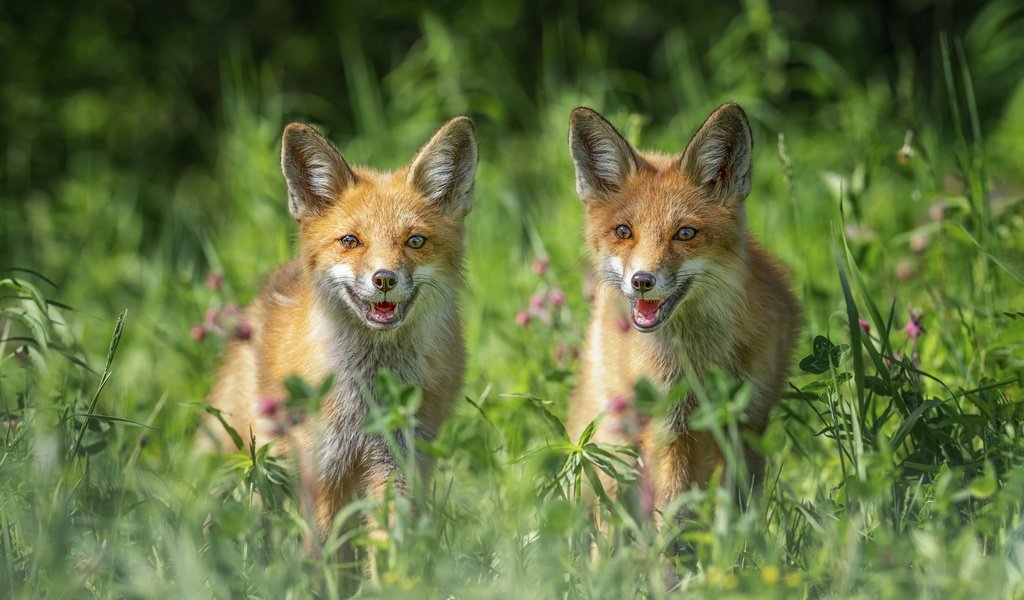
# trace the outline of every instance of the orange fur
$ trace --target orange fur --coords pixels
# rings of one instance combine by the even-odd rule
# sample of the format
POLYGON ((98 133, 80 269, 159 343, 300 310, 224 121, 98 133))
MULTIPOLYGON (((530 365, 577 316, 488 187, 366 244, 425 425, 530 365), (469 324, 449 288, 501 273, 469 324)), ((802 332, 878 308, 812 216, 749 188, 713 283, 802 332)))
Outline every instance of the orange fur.
MULTIPOLYGON (((472 184, 477 158, 475 134, 469 119, 457 117, 440 129, 406 167, 390 172, 350 167, 333 146, 311 128, 294 123, 284 130, 281 165, 288 183, 290 212, 299 222, 299 258, 279 268, 244 314, 254 330, 250 339, 231 342, 208 400, 246 440, 252 430, 258 446, 273 441, 281 454, 307 453, 315 471, 317 521, 326 529, 337 511, 358 494, 382 496, 390 484, 402 492, 406 483, 382 437, 362 431, 368 403, 373 401, 377 370, 388 369, 405 382, 422 388, 423 400, 418 413, 417 436, 429 439, 435 435, 461 389, 465 356, 457 309, 463 258, 464 218, 472 206, 472 184), (331 375, 335 381, 318 413, 284 437, 266 431, 267 420, 254 412, 260 398, 285 396, 283 381, 295 374, 317 387, 331 375), (375 278, 383 269, 394 275, 394 287, 382 288, 375 278), (425 239, 420 247, 412 247, 414 235, 425 239), (351 236, 358 241, 346 246, 345 237, 351 236)), ((205 426, 224 450, 231 442, 220 424, 209 418, 205 426)))
MULTIPOLYGON (((750 134, 744 113, 735 105, 725 105, 710 116, 681 156, 637 152, 607 121, 589 109, 576 109, 570 121, 570 146, 577 169, 577 188, 586 208, 585 238, 599 281, 586 342, 580 382, 570 401, 569 428, 574 437, 609 407, 613 397, 631 397, 637 381, 647 379, 665 391, 686 377, 699 382, 713 365, 751 383, 753 395, 743 428, 760 436, 782 391, 799 321, 799 308, 781 269, 748 232, 743 205, 750 186, 750 134), (697 231, 691 239, 687 238, 686 226, 697 231), (651 282, 636 278, 638 273, 649 275, 651 282)), ((689 486, 705 486, 724 455, 708 433, 689 429, 688 420, 696 401, 691 394, 662 422, 651 422, 636 431, 620 427, 618 415, 610 414, 600 423, 595 440, 639 445, 652 478, 655 507, 662 509, 689 486)), ((746 444, 743 453, 756 483, 763 471, 763 459, 746 444)))

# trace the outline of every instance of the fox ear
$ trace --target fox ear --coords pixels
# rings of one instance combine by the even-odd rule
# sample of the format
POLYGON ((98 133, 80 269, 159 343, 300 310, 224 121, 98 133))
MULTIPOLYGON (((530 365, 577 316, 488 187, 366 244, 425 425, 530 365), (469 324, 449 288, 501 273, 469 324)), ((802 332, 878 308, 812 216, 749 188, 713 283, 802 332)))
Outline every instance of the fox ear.
POLYGON ((345 188, 355 182, 355 176, 343 157, 333 145, 315 130, 307 125, 293 122, 286 127, 283 134, 281 160, 283 173, 286 179, 289 197, 289 212, 296 221, 308 216, 320 214, 325 208, 334 202, 345 188))
POLYGON ((478 160, 478 151, 474 125, 468 117, 457 117, 444 124, 417 153, 410 164, 407 176, 407 182, 418 189, 429 199, 442 206, 460 211, 463 216, 472 210, 472 193, 475 173, 478 160))
POLYGON ((680 160, 681 167, 691 180, 705 189, 716 199, 722 202, 733 200, 741 203, 749 193, 751 186, 751 170, 752 136, 747 118, 743 110, 736 104, 724 104, 710 115, 688 144, 680 160))
POLYGON ((577 194, 583 201, 602 200, 610 194, 620 189, 629 174, 638 169, 639 161, 635 151, 621 134, 603 117, 591 108, 579 107, 571 113, 569 127, 569 149, 575 165, 577 194))

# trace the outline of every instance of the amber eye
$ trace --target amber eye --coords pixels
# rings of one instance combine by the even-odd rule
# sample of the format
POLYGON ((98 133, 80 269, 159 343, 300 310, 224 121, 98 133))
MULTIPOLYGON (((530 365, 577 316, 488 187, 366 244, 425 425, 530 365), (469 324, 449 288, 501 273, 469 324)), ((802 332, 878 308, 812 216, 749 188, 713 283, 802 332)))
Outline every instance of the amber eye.
POLYGON ((686 241, 693 239, 697 234, 697 230, 691 227, 681 227, 675 236, 675 240, 686 241))
POLYGON ((339 240, 341 246, 347 249, 352 249, 357 247, 361 245, 360 241, 355 236, 351 235, 346 235, 339 240))
POLYGON ((425 244, 426 240, 425 236, 417 235, 412 235, 407 241, 405 245, 411 248, 415 249, 419 249, 425 244))
POLYGON ((619 239, 629 239, 633 237, 631 229, 625 225, 618 225, 614 230, 614 235, 619 239))

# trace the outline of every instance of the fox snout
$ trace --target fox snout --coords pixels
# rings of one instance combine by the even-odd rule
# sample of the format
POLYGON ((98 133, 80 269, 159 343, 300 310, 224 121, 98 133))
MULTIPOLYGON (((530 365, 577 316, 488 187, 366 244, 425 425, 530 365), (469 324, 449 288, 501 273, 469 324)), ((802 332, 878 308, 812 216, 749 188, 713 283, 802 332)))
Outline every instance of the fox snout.
POLYGON ((638 292, 642 294, 651 291, 655 286, 657 282, 657 279, 655 275, 649 272, 643 271, 637 271, 631 278, 631 287, 638 292))
POLYGON ((669 320, 676 306, 689 292, 691 278, 676 272, 667 272, 663 269, 648 270, 640 269, 624 275, 621 290, 631 308, 634 326, 638 331, 647 332, 657 330, 669 320))
POLYGON ((375 272, 372 277, 372 282, 375 287, 384 293, 386 293, 398 285, 398 275, 393 271, 385 269, 380 269, 375 272))
POLYGON ((607 280, 620 288, 622 294, 631 300, 641 297, 665 298, 672 294, 682 281, 679 274, 664 266, 623 265, 621 259, 614 258, 605 262, 605 269, 607 280))
POLYGON ((389 300, 400 301, 408 299, 414 291, 415 286, 411 275, 406 269, 382 267, 363 274, 357 278, 357 282, 354 287, 357 294, 367 301, 389 300))

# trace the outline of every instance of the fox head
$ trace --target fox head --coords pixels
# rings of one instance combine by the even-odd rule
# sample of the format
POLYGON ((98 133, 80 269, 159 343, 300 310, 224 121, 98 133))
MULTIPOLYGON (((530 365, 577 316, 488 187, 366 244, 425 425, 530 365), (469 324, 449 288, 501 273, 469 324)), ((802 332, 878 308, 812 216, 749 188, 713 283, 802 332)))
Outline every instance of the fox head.
POLYGON ((282 169, 287 182, 290 214, 299 222, 299 238, 302 260, 313 281, 317 297, 373 330, 397 329, 415 312, 427 312, 453 302, 461 277, 463 222, 472 205, 472 190, 478 155, 474 127, 467 117, 457 117, 440 128, 406 166, 389 173, 351 166, 333 145, 311 127, 296 122, 285 127, 282 143, 282 169))
POLYGON ((607 120, 589 108, 577 108, 570 116, 569 147, 575 164, 577 192, 586 207, 586 239, 600 280, 620 290, 631 307, 633 327, 642 332, 656 331, 670 321, 677 307, 700 297, 713 304, 716 292, 727 292, 737 286, 737 262, 742 260, 746 242, 746 226, 743 202, 750 190, 752 137, 746 115, 737 104, 725 104, 709 116, 680 154, 673 156, 638 152, 607 120))

